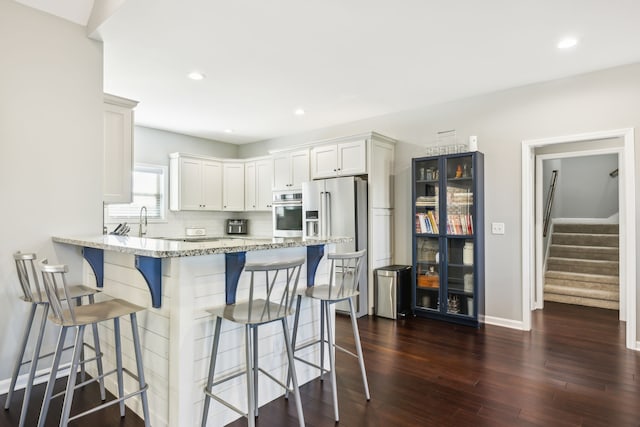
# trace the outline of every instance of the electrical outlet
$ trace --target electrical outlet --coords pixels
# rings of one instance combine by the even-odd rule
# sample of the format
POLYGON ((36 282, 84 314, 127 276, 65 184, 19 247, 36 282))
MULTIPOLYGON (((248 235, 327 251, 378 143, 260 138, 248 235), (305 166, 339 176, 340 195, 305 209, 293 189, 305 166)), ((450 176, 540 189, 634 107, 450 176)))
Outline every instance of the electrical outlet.
POLYGON ((503 223, 492 223, 492 234, 505 234, 505 224, 503 223))

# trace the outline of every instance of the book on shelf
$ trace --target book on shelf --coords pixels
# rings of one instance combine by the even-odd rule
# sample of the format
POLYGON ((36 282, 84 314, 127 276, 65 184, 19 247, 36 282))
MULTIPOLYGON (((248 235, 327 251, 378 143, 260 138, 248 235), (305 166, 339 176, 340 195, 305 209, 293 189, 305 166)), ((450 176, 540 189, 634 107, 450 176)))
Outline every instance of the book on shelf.
POLYGON ((439 228, 437 216, 434 213, 434 211, 429 211, 427 212, 428 222, 429 222, 434 234, 438 234, 439 232, 439 228))
POLYGON ((449 214, 447 217, 447 233, 453 235, 473 235, 472 214, 449 214))

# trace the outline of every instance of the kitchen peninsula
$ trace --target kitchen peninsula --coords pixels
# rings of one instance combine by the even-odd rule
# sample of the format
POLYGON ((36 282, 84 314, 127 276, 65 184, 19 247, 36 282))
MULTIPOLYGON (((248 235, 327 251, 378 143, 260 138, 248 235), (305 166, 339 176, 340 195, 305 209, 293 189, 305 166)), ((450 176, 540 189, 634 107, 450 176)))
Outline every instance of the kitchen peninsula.
MULTIPOLYGON (((233 302, 237 288, 238 301, 247 297, 249 284, 248 277, 242 273, 244 263, 267 262, 285 259, 306 258, 298 286, 298 290, 315 281, 328 280, 329 267, 323 254, 331 251, 333 244, 348 242, 352 238, 294 239, 214 238, 195 241, 184 239, 146 238, 107 235, 94 237, 53 237, 53 242, 81 247, 86 261, 83 277, 86 284, 96 283, 108 297, 121 298, 148 308, 138 316, 146 380, 149 385, 149 398, 152 425, 157 426, 199 426, 204 397, 203 393, 212 343, 213 319, 205 309, 233 302)), ((286 379, 286 356, 281 334, 277 333, 277 325, 267 325, 260 335, 260 366, 278 378, 286 379)), ((221 347, 216 373, 223 375, 236 373, 242 369, 243 329, 224 322, 221 347)), ((310 337, 319 327, 319 308, 307 303, 301 307, 300 337, 310 337)), ((246 393, 240 376, 219 388, 235 405, 246 407, 246 393)), ((223 406, 216 404, 211 407, 208 426, 220 426, 226 424, 239 416, 223 406)), ((111 325, 100 325, 100 333, 108 348, 103 348, 106 369, 114 369, 115 363, 112 357, 113 333, 111 325)), ((260 380, 260 402, 262 406, 285 392, 270 381, 260 380)), ((124 367, 131 370, 135 367, 131 339, 125 333, 123 343, 124 367)), ((317 370, 302 364, 296 364, 300 385, 318 376, 317 370)), ((319 363, 319 350, 309 347, 307 356, 319 363)), ((136 399, 130 401, 133 410, 141 414, 139 403, 136 399)), ((106 385, 113 393, 116 389, 114 382, 106 385)), ((135 385, 125 383, 126 390, 135 385)), ((123 326, 122 332, 130 330, 123 326)))

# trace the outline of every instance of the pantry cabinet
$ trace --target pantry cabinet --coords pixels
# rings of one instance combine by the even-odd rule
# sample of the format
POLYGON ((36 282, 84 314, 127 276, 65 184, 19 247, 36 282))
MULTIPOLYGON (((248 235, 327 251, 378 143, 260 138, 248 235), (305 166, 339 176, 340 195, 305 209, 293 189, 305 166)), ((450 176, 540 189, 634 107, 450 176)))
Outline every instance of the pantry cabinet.
POLYGON ((484 311, 484 169, 483 154, 478 152, 460 154, 418 158, 412 160, 413 214, 414 225, 412 238, 413 266, 413 306, 415 314, 478 327, 484 311))

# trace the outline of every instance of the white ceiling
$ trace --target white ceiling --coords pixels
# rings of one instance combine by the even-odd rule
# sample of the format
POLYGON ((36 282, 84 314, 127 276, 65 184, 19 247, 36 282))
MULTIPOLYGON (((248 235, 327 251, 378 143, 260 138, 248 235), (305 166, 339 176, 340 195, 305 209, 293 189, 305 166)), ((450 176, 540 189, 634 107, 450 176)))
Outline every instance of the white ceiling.
MULTIPOLYGON (((316 1, 284 0, 137 0, 127 1, 98 30, 104 44, 104 91, 141 101, 136 110, 136 122, 141 125, 233 143, 247 143, 504 89, 640 61, 640 0, 395 0, 332 0, 316 1), (580 39, 579 45, 564 52, 555 48, 559 39, 569 34, 580 39), (199 82, 186 79, 187 72, 201 70, 207 78, 199 82), (307 114, 297 117, 292 112, 302 107, 307 114)), ((19 0, 26 4, 52 4, 47 0, 19 0)))

